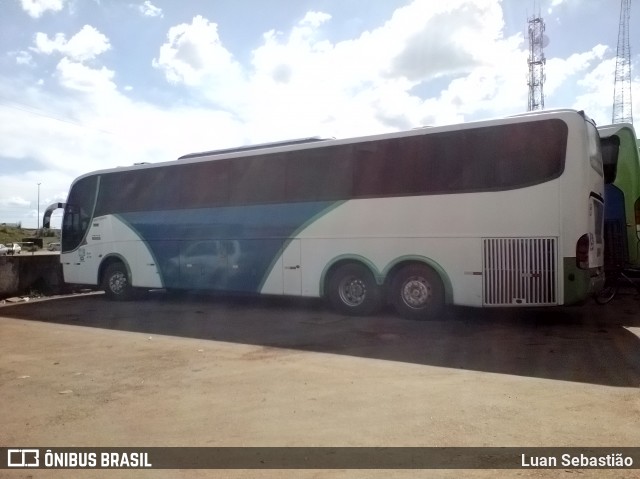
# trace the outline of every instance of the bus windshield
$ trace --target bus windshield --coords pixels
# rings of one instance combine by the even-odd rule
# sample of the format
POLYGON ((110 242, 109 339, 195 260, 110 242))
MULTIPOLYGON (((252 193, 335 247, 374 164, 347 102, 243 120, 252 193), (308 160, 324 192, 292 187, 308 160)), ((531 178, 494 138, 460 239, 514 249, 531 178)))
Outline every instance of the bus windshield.
POLYGON ((76 249, 82 242, 90 225, 93 212, 96 194, 97 179, 96 175, 91 177, 84 178, 75 183, 71 190, 65 207, 62 225, 62 233, 61 248, 62 252, 67 252, 76 249))

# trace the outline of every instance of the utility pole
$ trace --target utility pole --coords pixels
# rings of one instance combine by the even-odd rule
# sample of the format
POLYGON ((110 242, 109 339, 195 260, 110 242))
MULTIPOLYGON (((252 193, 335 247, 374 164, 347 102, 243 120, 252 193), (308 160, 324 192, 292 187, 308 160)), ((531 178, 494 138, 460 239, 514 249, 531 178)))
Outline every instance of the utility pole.
POLYGON ((36 233, 39 237, 40 225, 39 209, 40 203, 40 188, 41 182, 37 183, 38 188, 37 201, 37 233, 36 233))

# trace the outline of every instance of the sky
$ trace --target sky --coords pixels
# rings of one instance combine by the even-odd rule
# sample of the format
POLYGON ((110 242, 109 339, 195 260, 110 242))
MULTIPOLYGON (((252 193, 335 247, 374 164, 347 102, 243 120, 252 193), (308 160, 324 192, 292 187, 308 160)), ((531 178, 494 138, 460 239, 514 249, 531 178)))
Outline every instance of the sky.
MULTIPOLYGON (((611 124, 616 50, 620 9, 620 0, 536 0, 399 0, 122 0, 0 0, 0 223, 21 223, 23 227, 36 228, 47 205, 65 200, 73 179, 90 171, 145 162, 172 161, 187 153, 257 143, 315 136, 344 138, 507 116, 527 111, 528 53, 527 19, 540 13, 546 24, 544 107, 582 109, 600 125, 611 124)), ((633 110, 640 118, 640 8, 632 5, 630 34, 633 110)), ((60 227, 60 211, 53 215, 52 227, 60 227)))

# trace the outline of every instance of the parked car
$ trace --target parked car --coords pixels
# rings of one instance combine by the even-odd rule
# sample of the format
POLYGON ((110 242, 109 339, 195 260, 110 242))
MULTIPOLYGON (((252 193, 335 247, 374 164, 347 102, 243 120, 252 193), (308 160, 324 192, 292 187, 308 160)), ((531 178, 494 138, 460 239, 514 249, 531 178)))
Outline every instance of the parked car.
POLYGON ((0 244, 0 255, 7 255, 8 253, 8 248, 4 244, 0 244))
POLYGON ((60 243, 58 242, 53 242, 48 245, 48 250, 51 251, 60 251, 60 243))
POLYGON ((18 243, 11 243, 7 245, 8 250, 7 253, 9 255, 20 254, 22 249, 21 245, 18 243))

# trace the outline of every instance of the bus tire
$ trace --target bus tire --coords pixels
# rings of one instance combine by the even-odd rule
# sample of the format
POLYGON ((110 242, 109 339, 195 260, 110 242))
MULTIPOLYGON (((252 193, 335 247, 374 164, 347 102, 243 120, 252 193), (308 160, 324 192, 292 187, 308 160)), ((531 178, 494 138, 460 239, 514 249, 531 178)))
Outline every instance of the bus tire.
POLYGON ((116 300, 125 301, 133 298, 134 292, 126 267, 120 261, 109 265, 105 271, 102 280, 102 288, 109 299, 116 300))
POLYGON ((342 313, 354 316, 361 316, 371 314, 378 310, 381 305, 382 295, 381 287, 377 284, 373 275, 369 269, 362 265, 354 263, 349 263, 338 267, 331 275, 328 284, 328 297, 333 307, 342 313))
POLYGON ((439 275, 426 265, 413 264, 404 267, 397 272, 393 279, 391 286, 392 302, 398 314, 404 318, 412 320, 429 320, 436 319, 442 312, 444 308, 444 288, 439 275))

